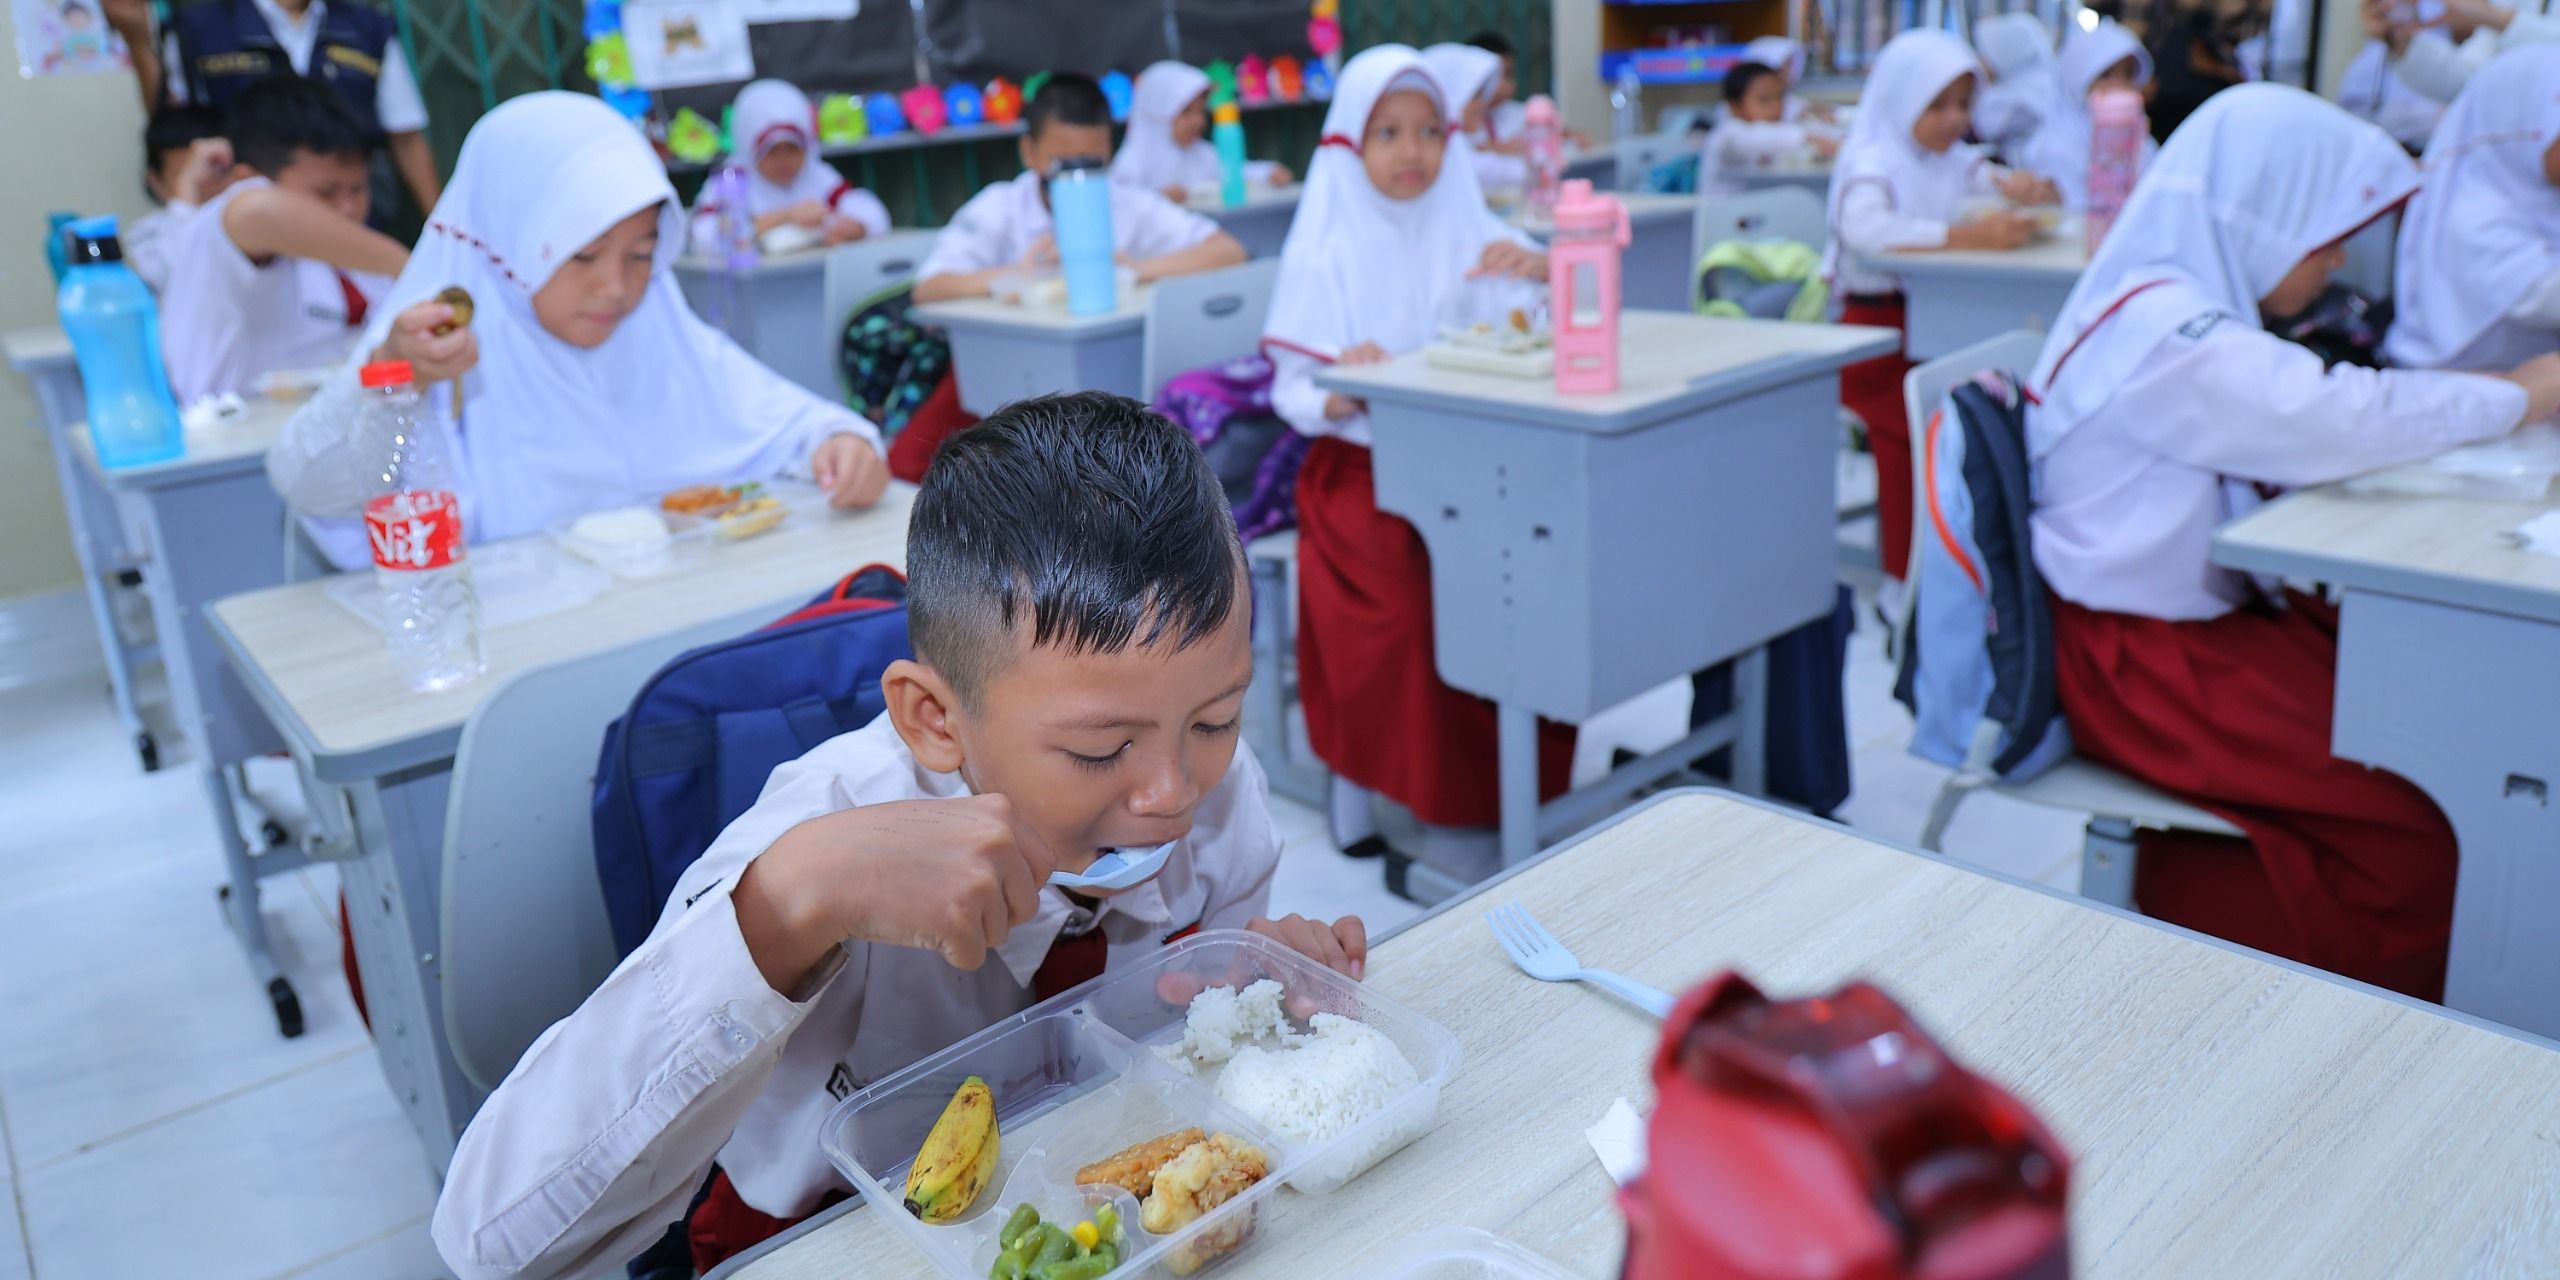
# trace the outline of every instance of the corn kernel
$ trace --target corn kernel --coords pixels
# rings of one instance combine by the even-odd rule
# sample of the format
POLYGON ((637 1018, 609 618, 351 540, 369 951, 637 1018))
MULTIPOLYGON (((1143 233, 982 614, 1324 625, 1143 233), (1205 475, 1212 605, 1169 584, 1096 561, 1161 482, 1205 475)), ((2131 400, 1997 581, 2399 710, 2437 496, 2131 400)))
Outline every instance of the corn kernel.
POLYGON ((1099 1229, 1090 1221, 1076 1223, 1070 1230, 1070 1234, 1077 1245, 1088 1251, 1094 1249, 1100 1241, 1099 1229))

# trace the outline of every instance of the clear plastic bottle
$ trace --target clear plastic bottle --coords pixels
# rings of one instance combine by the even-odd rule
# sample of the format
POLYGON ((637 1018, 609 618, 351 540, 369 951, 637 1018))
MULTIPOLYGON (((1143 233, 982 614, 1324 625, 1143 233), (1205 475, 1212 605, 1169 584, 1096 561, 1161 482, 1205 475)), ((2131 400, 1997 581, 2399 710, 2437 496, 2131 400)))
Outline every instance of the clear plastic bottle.
POLYGON ((1630 53, 1620 65, 1611 96, 1613 112, 1613 130, 1618 141, 1632 140, 1642 132, 1642 79, 1636 67, 1634 55, 1630 53))
POLYGON ((364 519, 383 602, 383 623, 392 660, 410 689, 428 693, 466 683, 485 670, 477 603, 467 563, 457 447, 442 416, 431 411, 407 361, 366 364, 360 374, 366 394, 359 430, 371 464, 365 480, 364 519))

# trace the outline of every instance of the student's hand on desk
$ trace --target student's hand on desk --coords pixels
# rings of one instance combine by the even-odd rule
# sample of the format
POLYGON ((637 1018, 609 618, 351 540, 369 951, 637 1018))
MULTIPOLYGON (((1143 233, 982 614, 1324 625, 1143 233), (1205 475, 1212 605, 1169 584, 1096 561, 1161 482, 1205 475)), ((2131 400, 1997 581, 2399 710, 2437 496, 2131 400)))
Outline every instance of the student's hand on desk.
POLYGON ((2012 171, 2001 179, 1999 185, 2003 195, 2015 204, 2030 206, 2060 204, 2061 197, 2058 187, 2050 180, 2040 175, 2022 171, 2012 171))
POLYGON ((1478 265, 1467 273, 1469 279, 1490 276, 1508 276, 1525 280, 1544 281, 1549 275, 1547 255, 1509 240, 1498 239, 1486 244, 1478 265))
POLYGON ((830 213, 824 220, 824 239, 831 245, 857 241, 867 236, 867 227, 859 221, 830 213))
POLYGON ((830 215, 826 206, 814 200, 805 200, 787 207, 783 212, 787 224, 817 230, 824 227, 830 215))
POLYGON ((393 319, 384 342, 369 356, 372 361, 408 361, 416 382, 423 387, 458 378, 476 365, 478 352, 475 333, 466 325, 439 335, 434 331, 454 320, 454 309, 444 302, 430 301, 411 306, 393 319))
POLYGON ((1356 981, 1364 977, 1367 943, 1364 924, 1357 916, 1345 916, 1329 924, 1294 914, 1278 920, 1256 918, 1248 923, 1247 930, 1268 937, 1356 981))
POLYGON ((1162 190, 1162 194, 1169 200, 1178 205, 1187 205, 1190 195, 1188 185, 1179 183, 1172 183, 1165 186, 1162 190))
POLYGON ((2006 211, 1997 211, 1976 216, 1949 228, 1945 247, 1951 249, 2004 251, 2018 248, 2031 241, 2036 229, 2035 219, 2023 214, 2006 211))
POLYGON ((1042 232, 1028 245, 1019 265, 1025 269, 1040 270, 1055 268, 1061 264, 1054 236, 1051 232, 1042 232))
POLYGON ((1269 172, 1269 184, 1275 187, 1287 186, 1296 182, 1296 177, 1292 171, 1282 165, 1274 164, 1269 172))
POLYGON ((867 507, 877 502, 885 490, 888 474, 881 456, 868 440, 850 433, 838 433, 825 439, 813 453, 811 460, 812 476, 828 493, 830 504, 836 507, 867 507))
POLYGON ((1822 123, 1836 123, 1838 118, 1836 109, 1828 103, 1811 102, 1806 105, 1804 113, 1806 118, 1822 123))
POLYGON ((1835 135, 1824 133, 1808 134, 1808 144, 1818 157, 1826 161, 1835 159, 1842 147, 1842 139, 1835 135))
POLYGON ((2560 413, 2560 355, 2546 354, 2525 362, 2504 377, 2522 387, 2528 393, 2528 409, 2518 425, 2547 420, 2560 413))

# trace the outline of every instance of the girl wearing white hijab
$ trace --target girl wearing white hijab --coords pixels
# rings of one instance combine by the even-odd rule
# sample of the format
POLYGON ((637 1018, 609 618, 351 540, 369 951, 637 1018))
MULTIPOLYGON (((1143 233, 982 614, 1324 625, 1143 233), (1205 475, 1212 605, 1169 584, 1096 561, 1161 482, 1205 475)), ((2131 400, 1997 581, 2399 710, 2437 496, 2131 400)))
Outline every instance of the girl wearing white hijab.
POLYGON ((1529 167, 1524 157, 1496 152, 1488 121, 1501 78, 1502 60, 1497 54, 1470 44, 1444 43, 1427 47, 1420 52, 1430 73, 1438 81, 1450 107, 1450 160, 1463 160, 1472 167, 1482 191, 1521 192, 1529 183, 1529 167))
MULTIPOLYGON (((2052 186, 2030 175, 2010 172, 1959 145, 1970 123, 1972 92, 1980 70, 1969 46, 1942 31, 1912 30, 1897 36, 1880 52, 1871 70, 1864 98, 1835 164, 1829 192, 1830 241, 1824 267, 1844 301, 1843 323, 1904 328, 1901 279, 1873 257, 1888 249, 2012 249, 2026 243, 2035 229, 2031 218, 2005 210, 1958 221, 1969 197, 2003 195, 2018 203, 2051 202, 2052 186)), ((1884 571, 1896 593, 1906 570, 1910 531, 1910 448, 1902 382, 1912 364, 1898 351, 1842 370, 1842 403, 1864 422, 1879 471, 1879 541, 1884 571)))
POLYGON ((2007 158, 2036 133, 2055 95, 2053 36, 2032 13, 1999 14, 1984 20, 1975 29, 1974 42, 1989 81, 1976 94, 1973 112, 1974 135, 2007 158))
POLYGON ((2394 365, 2492 371, 2560 348, 2560 182, 2560 45, 2535 45, 2504 54, 2468 82, 2443 119, 2425 155, 2426 181, 2400 227, 2395 292, 2400 310, 2383 349, 2394 365))
POLYGON ((669 271, 680 250, 684 216, 658 156, 634 128, 596 98, 571 92, 537 92, 506 101, 474 125, 423 236, 348 365, 290 420, 267 458, 271 482, 294 510, 330 522, 313 530, 342 568, 367 561, 362 531, 351 523, 364 497, 358 478, 368 464, 351 425, 362 411, 357 366, 373 360, 407 360, 428 392, 429 412, 453 417, 452 382, 463 381, 460 437, 467 533, 474 542, 514 537, 691 484, 805 475, 827 489, 836 506, 869 506, 887 484, 875 427, 847 409, 821 401, 758 363, 687 307, 669 271), (434 295, 459 285, 477 304, 469 326, 436 335, 454 316, 434 295))
POLYGON ((1811 102, 1793 91, 1805 71, 1806 53, 1802 42, 1782 36, 1767 36, 1754 39, 1745 45, 1740 61, 1757 63, 1775 69, 1785 77, 1786 96, 1784 120, 1791 122, 1808 117, 1825 122, 1834 120, 1834 112, 1826 105, 1811 102))
MULTIPOLYGON (((799 226, 833 244, 885 233, 891 225, 887 208, 876 196, 845 181, 835 169, 816 160, 818 142, 815 111, 805 94, 791 83, 766 78, 747 85, 736 98, 731 119, 733 150, 745 152, 743 160, 733 154, 730 165, 746 172, 750 216, 759 235, 782 225, 799 226)), ((693 217, 692 230, 695 251, 707 254, 719 251, 719 208, 714 195, 716 184, 706 183, 693 217)))
POLYGON ((2246 832, 2255 856, 2240 856, 2226 840, 2145 842, 2137 891, 2147 913, 2426 999, 2441 991, 2455 863, 2454 836, 2435 806, 2406 781, 2331 757, 2336 648, 2334 611, 2303 595, 2280 601, 2209 558, 2212 532, 2271 487, 2320 484, 2498 435, 2560 406, 2560 357, 2545 356, 2505 377, 2323 366, 2322 358, 2263 329, 2261 315, 2297 312, 2345 260, 2340 242, 2409 198, 2419 177, 2403 151, 2383 132, 2298 89, 2250 83, 2214 95, 2173 134, 2070 296, 2031 376, 2027 436, 2035 489, 2033 557, 2052 594, 2059 697, 2078 751, 2219 814, 2246 832))
MULTIPOLYGON (((2086 207, 2093 121, 2088 105, 2089 95, 2103 88, 2139 89, 2152 80, 2150 52, 2126 29, 2112 20, 2102 20, 2096 28, 2067 36, 2057 61, 2049 104, 2036 131, 2020 154, 2027 166, 2056 182, 2066 207, 2078 211, 2086 207)), ((2142 159, 2146 165, 2158 148, 2147 136, 2142 143, 2142 159)))
MULTIPOLYGON (((1275 368, 1273 409, 1296 430, 1314 438, 1298 478, 1301 696, 1313 748, 1335 773, 1334 836, 1347 851, 1378 852, 1366 791, 1392 796, 1429 825, 1422 857, 1449 866, 1490 839, 1449 829, 1490 827, 1498 818, 1494 708, 1441 682, 1435 665, 1428 553, 1411 525, 1377 508, 1365 405, 1313 384, 1321 365, 1381 362, 1432 341, 1442 308, 1479 275, 1545 280, 1545 255, 1488 211, 1471 169, 1448 153, 1443 89, 1415 50, 1399 44, 1367 48, 1345 66, 1327 113, 1301 204, 1285 245, 1264 341, 1275 368)), ((1551 794, 1565 783, 1572 751, 1570 731, 1542 733, 1542 782, 1551 794)))
MULTIPOLYGON (((1176 202, 1186 202, 1195 186, 1220 184, 1224 173, 1215 146, 1206 139, 1209 122, 1207 99, 1212 83, 1207 73, 1182 62, 1167 60, 1149 65, 1135 81, 1125 134, 1110 166, 1115 181, 1161 192, 1176 202)), ((1247 161, 1245 179, 1252 185, 1284 186, 1295 180, 1287 168, 1270 161, 1247 161)))

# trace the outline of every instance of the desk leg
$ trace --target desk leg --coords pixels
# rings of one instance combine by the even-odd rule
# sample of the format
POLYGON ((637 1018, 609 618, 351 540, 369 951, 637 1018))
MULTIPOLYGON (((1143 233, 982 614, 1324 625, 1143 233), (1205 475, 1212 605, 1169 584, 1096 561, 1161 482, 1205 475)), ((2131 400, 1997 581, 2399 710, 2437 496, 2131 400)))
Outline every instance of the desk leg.
POLYGON ((1537 717, 1525 704, 1506 700, 1497 706, 1500 821, 1500 844, 1504 866, 1515 866, 1535 856, 1539 848, 1539 787, 1537 717))
POLYGON ((2420 787, 2443 809, 2455 831, 2460 851, 2445 999, 2450 1007, 2545 1036, 2560 1036, 2560 864, 2560 735, 2552 729, 2550 710, 2560 706, 2560 625, 2369 593, 2348 592, 2342 615, 2333 750, 2341 757, 2392 770, 2420 787))
POLYGON ((371 1030, 386 1079, 417 1132, 431 1168, 439 1175, 449 1166, 458 1137, 485 1096, 463 1076, 452 1054, 444 1025, 440 947, 440 893, 444 813, 452 774, 446 762, 356 785, 350 790, 360 854, 341 865, 350 926, 364 987, 371 1030))
POLYGON ((1764 645, 1740 655, 1734 662, 1732 706, 1736 718, 1735 745, 1731 759, 1731 787, 1742 794, 1758 797, 1766 795, 1766 782, 1769 649, 1764 645))
POLYGON ((86 600, 101 648, 114 709, 147 773, 159 768, 159 749, 140 713, 134 693, 134 671, 142 659, 125 641, 115 619, 109 578, 130 567, 112 498, 97 486, 65 437, 65 428, 52 418, 60 395, 49 391, 51 378, 35 380, 47 420, 54 466, 86 600))

